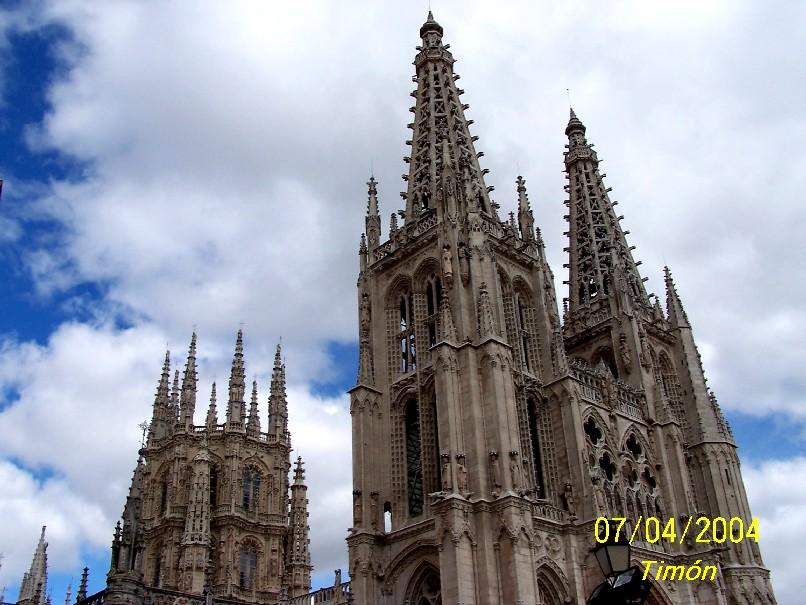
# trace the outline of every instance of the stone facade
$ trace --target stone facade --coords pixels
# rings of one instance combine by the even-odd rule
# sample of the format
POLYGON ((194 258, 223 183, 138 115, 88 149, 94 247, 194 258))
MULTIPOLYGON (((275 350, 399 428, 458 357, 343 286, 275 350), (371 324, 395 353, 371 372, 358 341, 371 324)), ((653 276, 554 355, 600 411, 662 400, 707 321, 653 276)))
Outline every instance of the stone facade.
POLYGON ((204 601, 209 597, 217 602, 277 603, 309 592, 311 570, 308 533, 307 495, 302 459, 297 460, 292 486, 288 481, 291 448, 285 385, 285 367, 277 347, 268 401, 268 431, 261 431, 257 384, 253 383, 248 407, 245 398, 245 374, 242 335, 239 330, 231 371, 224 423, 219 423, 215 382, 204 425, 193 425, 196 402, 196 335, 192 339, 181 386, 177 369, 170 387, 170 358, 166 355, 147 436, 135 470, 122 518, 115 531, 110 569, 102 601, 108 605, 174 602, 176 598, 204 601))
MULTIPOLYGON (((666 273, 666 311, 647 292, 610 200, 584 125, 571 111, 565 157, 570 278, 561 320, 551 272, 522 177, 516 181, 518 212, 500 218, 476 151, 448 45, 443 44, 443 28, 428 15, 417 51, 413 115, 404 209, 391 217, 388 240, 382 241, 376 180, 368 182, 368 211, 360 246, 358 383, 350 390, 353 439, 353 520, 347 541, 354 602, 364 605, 537 603, 547 605, 582 603, 603 577, 590 553, 596 516, 654 517, 684 520, 690 515, 751 519, 733 436, 713 393, 707 387, 690 325, 668 269, 666 273)), ((650 604, 775 603, 768 573, 755 542, 712 544, 651 544, 639 539, 633 546, 633 560, 652 559, 687 565, 699 559, 719 566, 717 582, 653 582, 650 604)))

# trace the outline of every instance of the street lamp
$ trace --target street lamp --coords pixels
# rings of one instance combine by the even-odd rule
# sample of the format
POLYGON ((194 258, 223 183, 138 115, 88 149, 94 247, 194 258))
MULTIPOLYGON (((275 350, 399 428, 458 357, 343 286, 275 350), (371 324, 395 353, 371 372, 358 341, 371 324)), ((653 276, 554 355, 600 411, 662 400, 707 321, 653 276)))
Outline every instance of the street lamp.
POLYGON ((630 566, 630 546, 629 539, 624 536, 619 537, 618 526, 612 521, 608 521, 607 531, 604 542, 599 541, 600 534, 597 533, 597 545, 592 551, 605 577, 605 581, 596 587, 587 601, 588 605, 639 605, 643 604, 650 591, 651 586, 649 582, 642 579, 642 573, 638 567, 630 566))

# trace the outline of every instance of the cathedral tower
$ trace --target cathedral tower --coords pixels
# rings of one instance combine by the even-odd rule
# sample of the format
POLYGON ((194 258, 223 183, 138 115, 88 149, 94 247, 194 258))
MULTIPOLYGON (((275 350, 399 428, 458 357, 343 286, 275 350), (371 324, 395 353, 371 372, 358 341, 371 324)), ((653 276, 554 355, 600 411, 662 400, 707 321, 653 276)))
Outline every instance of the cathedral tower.
MULTIPOLYGON (((443 28, 428 14, 417 50, 413 114, 403 210, 391 216, 388 240, 382 239, 377 182, 370 178, 365 229, 359 244, 359 365, 357 385, 350 390, 353 439, 353 523, 348 537, 350 572, 356 603, 378 605, 405 603, 537 603, 552 605, 583 601, 602 577, 590 553, 596 516, 675 517, 701 514, 750 519, 732 436, 712 394, 707 390, 689 324, 669 275, 667 315, 648 295, 600 175, 596 155, 585 139, 585 127, 573 113, 566 132, 570 140, 565 158, 568 179, 570 294, 563 323, 558 314, 554 283, 523 178, 518 176, 513 193, 518 212, 500 217, 477 152, 449 46, 443 42, 443 28)), ((756 545, 663 545, 637 541, 632 551, 636 560, 661 559, 682 564, 699 559, 720 565, 720 580, 712 585, 654 583, 650 603, 754 603, 775 602, 756 545)))
POLYGON ((34 553, 32 562, 29 571, 24 574, 20 586, 20 593, 17 601, 18 605, 49 605, 49 600, 47 586, 48 579, 47 566, 47 548, 48 544, 45 540, 45 534, 46 528, 44 525, 41 530, 41 534, 34 553))
POLYGON ((247 407, 243 334, 238 331, 231 368, 225 418, 219 423, 215 383, 204 425, 194 425, 197 389, 196 334, 192 337, 180 387, 178 371, 170 388, 170 354, 166 354, 153 408, 152 421, 133 476, 122 519, 115 530, 105 600, 110 605, 137 604, 162 593, 182 593, 201 604, 207 594, 215 598, 263 604, 277 603, 282 596, 299 596, 310 591, 310 555, 308 547, 307 502, 300 458, 290 502, 288 477, 291 449, 285 383, 285 368, 278 345, 270 386, 268 432, 262 432, 257 382, 253 382, 250 401, 247 407))

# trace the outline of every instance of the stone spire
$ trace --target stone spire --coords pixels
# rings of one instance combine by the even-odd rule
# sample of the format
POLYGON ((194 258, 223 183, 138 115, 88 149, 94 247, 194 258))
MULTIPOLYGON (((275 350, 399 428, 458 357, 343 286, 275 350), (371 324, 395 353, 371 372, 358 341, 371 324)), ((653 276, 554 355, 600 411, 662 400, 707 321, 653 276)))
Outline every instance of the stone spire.
POLYGON ((179 416, 180 393, 179 384, 179 370, 178 368, 174 370, 174 374, 169 406, 169 422, 173 425, 177 420, 179 416))
POLYGON ((289 592, 291 597, 303 595, 309 592, 311 583, 310 575, 312 569, 309 546, 310 542, 309 537, 307 487, 305 483, 305 474, 303 460, 298 456, 294 472, 294 479, 291 489, 291 501, 289 521, 289 530, 290 534, 289 547, 286 552, 286 564, 289 592))
POLYGON ((170 369, 170 351, 166 350, 162 371, 154 401, 153 410, 152 421, 150 425, 149 436, 153 439, 160 440, 169 434, 172 423, 170 419, 170 395, 169 391, 170 369))
POLYGON ((269 432, 275 434, 279 443, 284 440, 288 429, 288 412, 286 390, 285 366, 282 362, 282 353, 281 346, 279 343, 276 349, 270 387, 269 408, 269 432))
POLYGON ((47 574, 47 548, 48 544, 45 540, 46 525, 41 528, 41 534, 34 553, 32 563, 28 572, 25 573, 21 582, 18 600, 18 605, 45 605, 48 579, 47 574))
POLYGON ((258 409, 258 400, 257 381, 253 381, 249 414, 247 424, 247 433, 251 436, 258 437, 260 433, 260 421, 258 409))
POLYGON ((229 396, 226 417, 227 428, 236 430, 243 429, 245 401, 245 375, 243 349, 243 334, 240 328, 237 334, 235 351, 232 364, 231 373, 229 381, 229 396))
POLYGON ((183 376, 180 399, 180 423, 187 429, 192 429, 195 410, 196 400, 197 379, 198 379, 196 363, 196 344, 197 336, 194 330, 191 340, 186 364, 183 376))
POLYGON ((440 316, 440 337, 442 341, 457 343, 457 335, 449 298, 450 297, 444 296, 440 302, 439 310, 440 316))
POLYGON ((145 463, 141 454, 138 458, 136 467, 133 473, 129 491, 121 518, 123 522, 122 527, 120 521, 117 524, 112 546, 112 558, 109 572, 110 576, 117 573, 127 575, 133 572, 142 578, 142 553, 143 545, 142 541, 144 527, 142 519, 143 483, 143 477, 145 469, 145 463))
POLYGON ((372 175, 367 183, 368 189, 368 199, 367 214, 365 220, 365 231, 370 253, 377 248, 380 242, 381 232, 380 218, 377 195, 377 182, 372 175))
POLYGON ((64 605, 71 605, 72 589, 72 580, 67 586, 65 598, 64 605))
POLYGON ((212 384, 210 402, 206 418, 206 422, 205 424, 208 432, 214 432, 218 424, 218 420, 216 402, 216 384, 214 381, 212 384))
POLYGON ((684 309, 680 298, 678 294, 669 268, 667 265, 664 269, 666 292, 667 311, 668 319, 672 327, 691 327, 688 318, 684 309))
POLYGON ((456 205, 452 211, 493 213, 488 193, 493 189, 486 187, 478 159, 483 154, 475 152, 474 141, 478 138, 471 136, 469 128, 473 120, 467 120, 464 113, 469 106, 460 102, 462 92, 454 82, 460 78, 453 73, 454 58, 442 40, 443 30, 430 11, 428 18, 420 29, 421 45, 415 58, 417 90, 411 94, 416 100, 411 110, 415 118, 409 126, 413 131, 411 140, 406 142, 411 146, 411 155, 404 158, 409 165, 409 173, 403 177, 408 181, 407 191, 403 194, 406 200, 405 222, 415 221, 421 213, 437 207, 437 189, 445 189, 440 195, 453 196, 456 187, 456 205), (458 179, 457 183, 443 182, 448 174, 458 179))
POLYGON ((85 566, 83 569, 78 592, 77 591, 76 597, 77 603, 87 598, 89 568, 85 566))
POLYGON ((604 299, 617 292, 628 299, 648 307, 650 303, 635 262, 625 236, 630 232, 622 230, 619 222, 623 217, 616 215, 614 209, 616 202, 611 202, 607 193, 611 190, 603 185, 604 174, 599 173, 597 155, 585 138, 585 128, 572 109, 570 119, 565 132, 569 139, 565 160, 568 183, 565 188, 570 198, 565 202, 570 208, 566 217, 569 222, 570 279, 569 312, 571 318, 581 308, 604 299))
POLYGON ((534 229, 534 217, 530 205, 525 184, 525 180, 520 175, 516 178, 518 197, 518 223, 521 238, 525 241, 533 241, 535 236, 534 229))

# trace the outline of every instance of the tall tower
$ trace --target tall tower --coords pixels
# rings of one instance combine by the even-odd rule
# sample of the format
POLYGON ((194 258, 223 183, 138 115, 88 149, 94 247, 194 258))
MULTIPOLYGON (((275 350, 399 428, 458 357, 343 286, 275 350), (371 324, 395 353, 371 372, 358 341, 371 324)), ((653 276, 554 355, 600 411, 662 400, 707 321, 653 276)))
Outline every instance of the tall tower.
POLYGON ((46 527, 42 526, 40 537, 35 550, 29 571, 24 573, 20 586, 20 593, 17 602, 22 605, 45 605, 47 600, 47 548, 48 544, 45 540, 45 535, 46 527))
POLYGON ((310 557, 307 538, 307 500, 300 466, 297 471, 300 483, 292 490, 294 506, 289 508, 290 439, 284 370, 278 345, 270 386, 268 432, 262 432, 257 381, 252 384, 251 399, 247 409, 243 333, 238 331, 230 375, 225 419, 219 424, 215 383, 204 425, 194 424, 197 385, 196 334, 192 337, 180 387, 178 372, 174 374, 172 389, 168 390, 171 373, 170 354, 166 355, 158 385, 149 432, 133 476, 122 519, 115 531, 105 599, 111 605, 135 605, 179 592, 199 600, 204 595, 248 603, 276 604, 282 594, 301 595, 310 589, 310 557), (304 547, 300 544, 300 515, 305 517, 304 547))
POLYGON ((305 475, 304 464, 300 456, 296 462, 294 473, 294 480, 291 489, 288 546, 286 550, 286 557, 287 581, 289 588, 289 596, 294 597, 307 594, 310 590, 311 582, 310 576, 312 568, 310 562, 307 487, 305 483, 305 475))
MULTIPOLYGON (((565 161, 569 181, 570 295, 561 325, 551 273, 523 177, 516 178, 514 196, 518 212, 500 218, 477 153, 449 46, 443 43, 443 29, 429 12, 417 51, 411 145, 403 209, 391 217, 388 240, 381 238, 377 181, 369 179, 366 225, 359 246, 359 364, 357 384, 350 390, 353 440, 353 525, 347 538, 353 591, 356 604, 439 603, 538 603, 550 605, 584 601, 602 577, 590 553, 597 516, 677 518, 697 514, 750 518, 731 433, 704 379, 688 321, 669 275, 667 315, 648 295, 600 175, 596 155, 585 139, 585 128, 573 113, 567 129, 569 143, 565 161)), ((638 540, 633 547, 634 560, 661 559, 675 565, 697 560, 721 565, 719 581, 712 584, 654 582, 650 604, 684 603, 775 602, 756 545, 652 544, 638 540)))

